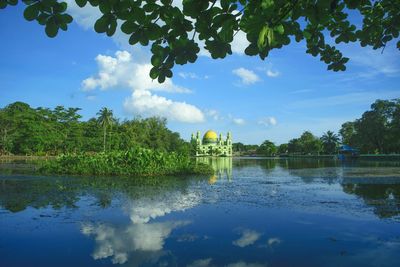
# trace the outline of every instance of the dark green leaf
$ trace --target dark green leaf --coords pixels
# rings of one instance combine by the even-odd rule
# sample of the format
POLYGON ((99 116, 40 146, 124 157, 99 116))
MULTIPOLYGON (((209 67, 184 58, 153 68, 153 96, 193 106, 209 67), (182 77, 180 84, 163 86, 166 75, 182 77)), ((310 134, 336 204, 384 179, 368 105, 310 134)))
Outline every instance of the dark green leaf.
POLYGON ((94 26, 95 31, 99 33, 103 33, 107 31, 109 23, 108 16, 107 18, 104 14, 102 17, 97 20, 94 26))
POLYGON ((63 2, 59 3, 58 3, 53 6, 53 9, 55 13, 63 13, 67 8, 67 3, 63 2))
POLYGON ((7 2, 6 0, 0 0, 0 9, 2 9, 6 8, 8 3, 7 2))
POLYGON ((63 14, 61 17, 63 22, 67 24, 72 23, 73 19, 72 16, 71 16, 68 14, 63 14))
POLYGON ((24 18, 29 21, 35 20, 38 17, 39 13, 39 4, 34 4, 25 8, 24 13, 24 18))
POLYGON ((49 19, 46 24, 45 31, 47 35, 47 36, 52 38, 56 36, 58 32, 59 27, 54 21, 54 19, 49 19))
POLYGON ((111 21, 108 28, 106 32, 107 36, 111 36, 115 33, 117 26, 117 22, 114 18, 114 20, 111 20, 111 21))
POLYGON ((87 0, 75 0, 76 4, 80 7, 83 7, 87 4, 87 0))
POLYGON ((158 77, 159 73, 159 69, 157 67, 153 67, 150 71, 150 76, 152 79, 156 79, 158 77))

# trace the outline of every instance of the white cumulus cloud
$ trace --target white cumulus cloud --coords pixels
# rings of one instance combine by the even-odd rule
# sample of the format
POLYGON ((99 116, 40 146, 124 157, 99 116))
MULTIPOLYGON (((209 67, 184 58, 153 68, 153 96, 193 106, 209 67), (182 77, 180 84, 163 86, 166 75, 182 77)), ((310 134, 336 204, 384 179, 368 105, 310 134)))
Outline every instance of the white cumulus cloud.
POLYGON ((213 109, 208 109, 210 110, 206 110, 205 112, 208 117, 210 117, 215 120, 219 120, 222 119, 222 118, 217 110, 213 109))
POLYGON ((267 70, 266 74, 267 74, 268 77, 274 78, 279 76, 280 74, 280 72, 279 71, 267 70))
POLYGON ((167 79, 161 84, 151 79, 149 75, 151 64, 134 62, 131 54, 127 51, 116 51, 115 56, 101 55, 96 56, 96 60, 98 67, 98 73, 82 81, 82 90, 86 92, 94 90, 98 88, 101 90, 107 90, 111 88, 128 88, 132 91, 132 95, 125 100, 124 107, 127 112, 145 117, 154 116, 164 117, 172 121, 177 121, 187 123, 192 123, 203 122, 206 118, 200 109, 193 105, 183 102, 174 101, 165 97, 154 94, 155 91, 161 91, 171 93, 191 93, 189 89, 174 84, 171 79, 167 79))
POLYGON ((245 124, 245 120, 241 118, 233 118, 233 120, 232 120, 234 124, 239 125, 244 125, 245 124))
POLYGON ((164 117, 170 120, 188 123, 197 123, 202 122, 205 120, 203 112, 195 106, 185 102, 181 102, 173 101, 164 97, 153 94, 149 91, 145 90, 135 90, 132 94, 132 96, 126 99, 124 103, 124 107, 127 112, 144 116, 145 117, 155 116, 159 116, 164 117))
POLYGON ((249 42, 246 37, 246 33, 242 32, 244 31, 239 31, 235 36, 231 45, 232 52, 238 54, 243 55, 244 53, 244 51, 250 43, 249 42))
POLYGON ((105 90, 116 87, 129 88, 133 90, 143 90, 162 91, 180 93, 190 93, 189 89, 175 85, 171 79, 166 79, 164 83, 161 84, 156 81, 151 79, 149 75, 150 69, 152 68, 151 64, 144 63, 140 64, 133 61, 131 53, 127 51, 117 51, 114 56, 101 55, 101 54, 96 57, 96 61, 98 66, 98 71, 97 75, 92 76, 82 81, 82 89, 85 91, 90 91, 99 88, 105 90))
POLYGON ((275 126, 277 123, 277 121, 275 117, 267 117, 260 119, 258 122, 259 125, 268 126, 275 126))
POLYGON ((253 71, 240 67, 242 68, 234 69, 232 72, 240 78, 242 84, 247 85, 253 84, 261 80, 260 79, 253 71))
POLYGON ((192 72, 179 72, 178 75, 184 79, 199 79, 200 77, 196 74, 192 72))

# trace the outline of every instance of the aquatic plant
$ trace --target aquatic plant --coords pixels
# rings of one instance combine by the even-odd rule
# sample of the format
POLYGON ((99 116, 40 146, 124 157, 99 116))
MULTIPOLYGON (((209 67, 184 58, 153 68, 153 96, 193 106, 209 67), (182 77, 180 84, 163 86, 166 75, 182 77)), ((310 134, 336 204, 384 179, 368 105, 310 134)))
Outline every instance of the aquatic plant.
POLYGON ((207 165, 195 162, 186 155, 173 152, 165 152, 137 147, 124 151, 117 151, 94 153, 62 154, 55 159, 40 163, 38 171, 47 174, 67 174, 90 175, 110 175, 133 176, 150 176, 159 175, 182 174, 209 174, 213 172, 211 167, 207 165))

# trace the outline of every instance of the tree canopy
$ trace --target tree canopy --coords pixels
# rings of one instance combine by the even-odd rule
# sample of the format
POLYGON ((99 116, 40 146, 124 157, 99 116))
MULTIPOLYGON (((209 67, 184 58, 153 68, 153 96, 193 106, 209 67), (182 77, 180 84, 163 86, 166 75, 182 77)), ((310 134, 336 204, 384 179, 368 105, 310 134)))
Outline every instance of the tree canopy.
POLYGON ((189 144, 180 138, 179 133, 173 132, 167 128, 165 119, 154 117, 143 119, 137 118, 130 120, 120 121, 114 118, 110 109, 102 108, 98 114, 99 118, 92 118, 84 122, 78 113, 81 108, 67 108, 60 106, 50 109, 41 107, 33 108, 22 102, 15 102, 0 109, 0 154, 56 155, 63 153, 98 152, 105 150, 110 151, 124 151, 137 146, 165 152, 172 151, 189 154, 189 144), (112 121, 114 127, 109 126, 112 121))
MULTIPOLYGON (((81 9, 87 5, 98 8, 102 14, 93 26, 96 32, 112 36, 119 26, 121 31, 129 36, 129 44, 134 45, 139 43, 143 46, 151 45, 152 56, 151 61, 153 67, 150 72, 150 77, 162 83, 168 77, 173 77, 172 69, 176 63, 180 65, 196 62, 202 43, 213 59, 223 58, 232 53, 231 45, 236 34, 241 31, 245 33, 249 44, 245 50, 245 54, 265 59, 272 49, 279 49, 293 41, 299 42, 305 40, 307 53, 319 58, 328 65, 328 70, 345 71, 348 60, 332 43, 330 37, 336 44, 354 42, 361 45, 383 50, 389 41, 397 41, 397 48, 400 48, 399 34, 400 28, 400 1, 386 0, 375 1, 367 0, 210 0, 186 0, 181 1, 163 0, 74 0, 81 9), (350 19, 357 13, 363 21, 359 24, 350 19)), ((50 37, 55 37, 60 29, 65 31, 73 20, 72 16, 67 13, 67 3, 56 0, 22 0, 26 5, 23 16, 30 21, 36 21, 45 27, 46 34, 50 37)), ((17 4, 19 0, 0 0, 0 9, 17 4)))
POLYGON ((342 137, 343 143, 355 146, 360 149, 362 153, 400 153, 400 99, 394 99, 392 100, 377 100, 371 105, 371 109, 363 113, 361 117, 353 122, 347 122, 343 124, 340 133, 342 137))

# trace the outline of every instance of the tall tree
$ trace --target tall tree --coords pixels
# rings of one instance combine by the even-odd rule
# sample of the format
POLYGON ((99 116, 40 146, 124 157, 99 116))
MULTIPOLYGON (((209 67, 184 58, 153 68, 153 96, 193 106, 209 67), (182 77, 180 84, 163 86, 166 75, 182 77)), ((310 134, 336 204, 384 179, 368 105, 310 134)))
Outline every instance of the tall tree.
POLYGON ((274 143, 268 140, 265 140, 259 147, 257 150, 257 154, 260 154, 266 156, 273 156, 276 154, 277 150, 277 149, 274 143))
POLYGON ((98 121, 103 128, 103 151, 107 150, 106 149, 106 140, 107 128, 112 126, 114 123, 115 119, 114 119, 112 110, 109 109, 105 107, 104 107, 97 113, 98 117, 98 121))
POLYGON ((320 140, 310 132, 309 131, 305 131, 301 136, 299 139, 303 152, 303 153, 308 154, 318 154, 321 152, 322 148, 322 144, 320 140))
POLYGON ((345 144, 350 146, 354 146, 356 143, 355 139, 356 131, 354 126, 354 122, 344 122, 346 123, 342 124, 341 128, 339 131, 340 137, 341 135, 341 140, 342 144, 345 144))
POLYGON ((282 144, 278 146, 278 151, 276 151, 280 154, 284 154, 288 153, 288 144, 284 143, 285 144, 282 144))
POLYGON ((323 134, 321 138, 320 138, 322 142, 324 150, 324 153, 330 154, 334 154, 336 151, 337 146, 338 144, 339 138, 335 133, 331 131, 327 131, 327 132, 323 134))

